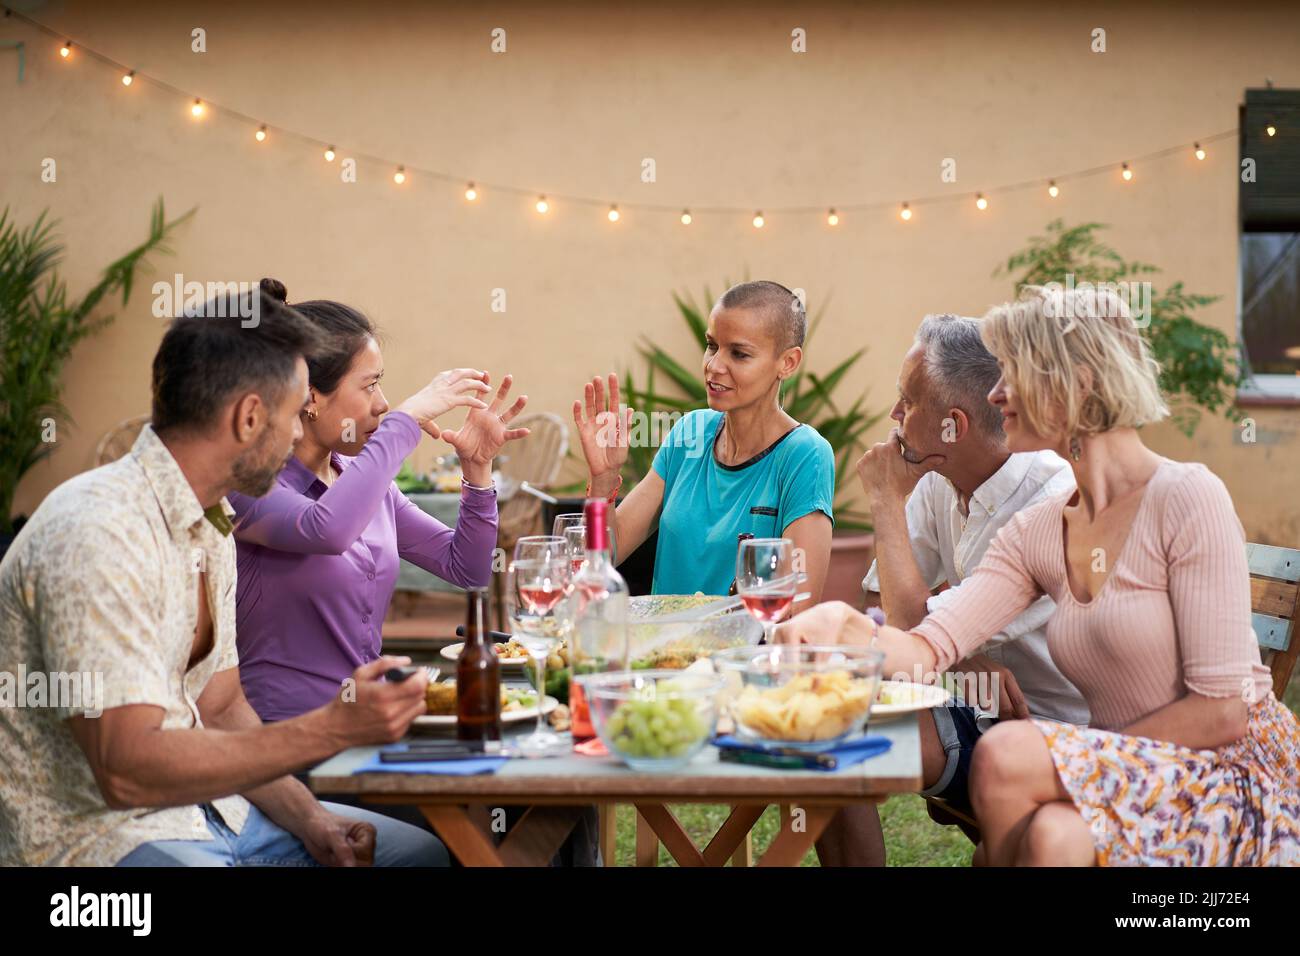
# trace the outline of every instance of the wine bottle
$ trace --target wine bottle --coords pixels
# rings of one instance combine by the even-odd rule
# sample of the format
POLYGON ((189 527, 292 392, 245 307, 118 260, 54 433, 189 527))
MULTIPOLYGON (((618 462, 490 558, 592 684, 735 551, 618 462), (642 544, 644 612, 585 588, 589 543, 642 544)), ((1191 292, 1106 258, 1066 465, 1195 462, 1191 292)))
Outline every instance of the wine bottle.
POLYGON ((596 736, 581 679, 582 675, 629 668, 627 613, 629 592, 626 582, 613 566, 610 549, 610 537, 607 531, 609 503, 602 499, 588 500, 583 511, 586 534, 586 561, 573 580, 578 600, 571 658, 573 667, 573 678, 570 688, 571 730, 576 744, 596 736))
POLYGON ((484 610, 487 591, 483 588, 469 589, 464 645, 457 662, 456 678, 457 688, 457 736, 459 740, 480 741, 499 741, 501 737, 501 699, 499 658, 486 627, 484 610))

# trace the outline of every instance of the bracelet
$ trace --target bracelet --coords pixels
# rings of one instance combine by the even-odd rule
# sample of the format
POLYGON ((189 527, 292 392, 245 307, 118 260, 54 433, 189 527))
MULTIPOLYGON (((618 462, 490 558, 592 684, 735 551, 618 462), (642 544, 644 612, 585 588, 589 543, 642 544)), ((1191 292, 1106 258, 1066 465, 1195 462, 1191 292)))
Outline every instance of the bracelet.
MULTIPOLYGON (((614 504, 616 500, 623 483, 623 476, 619 474, 614 490, 610 494, 606 496, 605 500, 610 504, 614 504)), ((586 488, 585 497, 592 498, 592 485, 589 478, 586 488)))
POLYGON ((466 488, 477 491, 496 491, 495 481, 487 486, 477 486, 470 483, 462 476, 462 489, 466 488))

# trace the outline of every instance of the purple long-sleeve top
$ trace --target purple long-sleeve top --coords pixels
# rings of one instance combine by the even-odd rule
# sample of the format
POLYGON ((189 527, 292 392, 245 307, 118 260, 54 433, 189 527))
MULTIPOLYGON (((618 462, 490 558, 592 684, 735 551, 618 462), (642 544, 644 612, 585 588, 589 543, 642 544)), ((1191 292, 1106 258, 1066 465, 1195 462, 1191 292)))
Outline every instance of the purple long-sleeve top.
POLYGON ((412 416, 397 411, 387 415, 356 457, 330 456, 339 477, 328 487, 295 457, 290 460, 267 495, 257 498, 233 493, 228 497, 235 509, 238 558, 236 609, 241 682, 247 699, 264 721, 294 717, 329 702, 356 668, 381 656, 381 628, 399 573, 399 556, 461 587, 485 586, 489 582, 498 521, 496 491, 463 487, 459 517, 454 530, 419 509, 398 490, 392 480, 404 459, 416 448, 422 432, 412 416))

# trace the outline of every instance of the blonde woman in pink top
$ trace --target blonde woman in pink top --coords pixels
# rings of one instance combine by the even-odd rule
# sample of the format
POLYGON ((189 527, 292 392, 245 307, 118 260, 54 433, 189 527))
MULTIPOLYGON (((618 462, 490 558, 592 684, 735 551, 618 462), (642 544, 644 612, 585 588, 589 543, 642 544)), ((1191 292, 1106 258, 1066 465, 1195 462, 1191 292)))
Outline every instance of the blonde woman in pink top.
POLYGON ((942 672, 971 654, 1043 593, 1057 603, 1046 633, 1053 662, 1081 690, 1093 717, 1089 729, 1039 719, 1004 721, 985 734, 974 752, 971 791, 983 838, 975 862, 1004 865, 1298 865, 1300 855, 1300 722, 1274 697, 1250 622, 1250 595, 1242 529, 1223 483, 1202 465, 1170 461, 1145 448, 1136 429, 1168 415, 1157 385, 1157 369, 1122 300, 1105 290, 1027 288, 1020 301, 996 307, 985 316, 982 336, 1003 372, 989 399, 1001 409, 1011 451, 1052 449, 1071 461, 1078 488, 1021 512, 1006 524, 957 598, 909 631, 880 626, 843 604, 820 605, 778 628, 777 639, 875 644, 887 653, 886 672, 942 672))

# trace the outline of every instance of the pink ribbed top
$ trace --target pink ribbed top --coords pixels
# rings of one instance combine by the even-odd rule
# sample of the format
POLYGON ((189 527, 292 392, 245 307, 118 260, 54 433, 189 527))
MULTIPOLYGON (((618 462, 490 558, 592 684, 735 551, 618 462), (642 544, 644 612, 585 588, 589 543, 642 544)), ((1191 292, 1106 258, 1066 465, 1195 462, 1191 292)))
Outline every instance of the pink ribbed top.
POLYGON ((1058 606, 1047 627, 1048 646, 1055 665, 1080 690, 1091 711, 1093 728, 1118 730, 1192 692, 1211 697, 1246 696, 1247 700, 1263 699, 1271 690, 1270 672, 1262 663, 1250 616, 1250 591, 1242 528, 1223 482, 1203 465, 1163 459, 1147 485, 1128 536, 1101 589, 1084 605, 1071 593, 1066 572, 1063 509, 1078 492, 1069 491, 1019 513, 1004 526, 954 601, 927 617, 913 632, 932 645, 941 671, 970 654, 1042 594, 1049 594, 1058 606))

